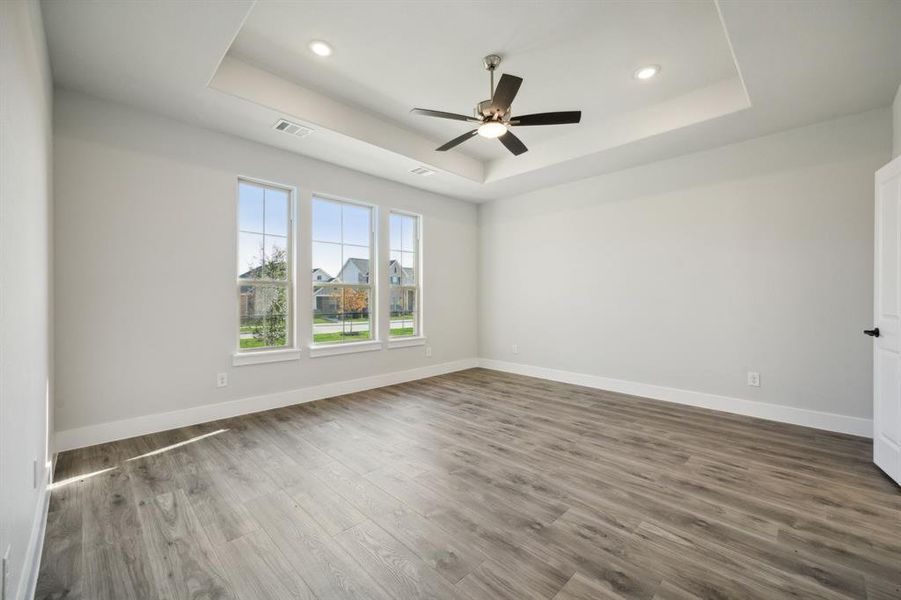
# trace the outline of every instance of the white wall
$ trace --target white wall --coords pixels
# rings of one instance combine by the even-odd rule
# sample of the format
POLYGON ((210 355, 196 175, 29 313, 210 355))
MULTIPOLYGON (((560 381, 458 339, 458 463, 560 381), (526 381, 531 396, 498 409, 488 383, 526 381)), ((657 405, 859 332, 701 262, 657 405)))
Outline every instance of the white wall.
POLYGON ((896 157, 901 156, 901 86, 900 84, 894 99, 893 106, 893 156, 896 157))
POLYGON ((38 2, 0 1, 0 554, 10 550, 10 598, 24 598, 33 573, 42 521, 46 478, 48 399, 50 365, 49 280, 50 167, 52 87, 38 2), (37 487, 34 480, 33 461, 37 461, 37 487))
MULTIPOLYGON (((55 115, 56 307, 56 426, 57 432, 166 412, 473 358, 476 354, 477 212, 475 206, 237 138, 205 130, 71 92, 57 90, 55 115), (305 349, 299 362, 232 367, 237 310, 235 284, 235 187, 238 174, 298 186, 301 200, 314 190, 423 214, 425 332, 434 355, 428 359, 422 346, 341 356, 310 358, 305 349), (216 373, 229 373, 229 387, 216 388, 216 373)), ((299 313, 308 321, 309 252, 303 239, 299 242, 299 313)), ((309 203, 301 203, 301 235, 309 228, 309 203)))
POLYGON ((873 250, 873 173, 890 157, 889 110, 883 109, 481 205, 480 209, 480 355, 485 358, 724 396, 736 405, 743 399, 867 419, 871 417, 871 340, 860 333, 872 320, 873 250), (760 372, 761 388, 746 386, 746 371, 760 372))

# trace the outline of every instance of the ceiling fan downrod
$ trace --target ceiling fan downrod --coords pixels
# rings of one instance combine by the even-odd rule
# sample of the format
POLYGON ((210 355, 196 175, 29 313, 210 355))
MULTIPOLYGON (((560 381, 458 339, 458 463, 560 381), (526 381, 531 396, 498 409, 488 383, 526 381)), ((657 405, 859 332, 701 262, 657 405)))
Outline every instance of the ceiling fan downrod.
POLYGON ((499 55, 492 54, 484 57, 483 60, 483 67, 490 72, 490 85, 489 98, 493 98, 495 89, 494 82, 494 74, 502 59, 499 55))

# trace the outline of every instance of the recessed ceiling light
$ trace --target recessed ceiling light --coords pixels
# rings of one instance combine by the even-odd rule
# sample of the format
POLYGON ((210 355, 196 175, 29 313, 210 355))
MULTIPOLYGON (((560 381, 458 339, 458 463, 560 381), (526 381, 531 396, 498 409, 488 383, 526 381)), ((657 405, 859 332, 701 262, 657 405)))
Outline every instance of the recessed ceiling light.
POLYGON ((327 43, 323 41, 319 40, 314 40, 309 43, 309 47, 312 52, 319 56, 324 57, 330 56, 333 52, 332 47, 327 43))
POLYGON ((643 80, 651 79, 659 73, 661 69, 659 65, 648 65, 650 66, 645 66, 638 69, 634 72, 634 76, 636 79, 643 80))
POLYGON ((497 138, 507 133, 507 128, 503 123, 496 121, 488 121, 480 126, 477 131, 480 136, 488 138, 497 138))

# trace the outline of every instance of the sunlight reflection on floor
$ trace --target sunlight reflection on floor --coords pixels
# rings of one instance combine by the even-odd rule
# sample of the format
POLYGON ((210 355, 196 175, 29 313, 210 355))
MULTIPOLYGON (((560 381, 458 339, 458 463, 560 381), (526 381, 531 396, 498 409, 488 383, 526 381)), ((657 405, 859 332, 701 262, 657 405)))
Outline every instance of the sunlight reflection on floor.
POLYGON ((187 445, 212 436, 228 431, 228 429, 220 429, 215 431, 194 437, 190 439, 155 450, 127 459, 126 462, 163 453, 170 450, 187 445))
MULTIPOLYGON (((176 448, 184 446, 222 433, 228 431, 228 429, 220 429, 215 431, 194 437, 190 439, 154 450, 128 459, 124 462, 129 462, 143 458, 160 454, 176 448)), ((112 471, 118 468, 118 466, 114 466, 89 473, 78 475, 51 483, 47 488, 52 491, 70 484, 94 477, 98 475, 112 471)))
POLYGON ((69 484, 93 477, 116 469, 118 467, 111 467, 86 474, 74 476, 69 478, 51 483, 48 487, 49 490, 54 490, 69 484))

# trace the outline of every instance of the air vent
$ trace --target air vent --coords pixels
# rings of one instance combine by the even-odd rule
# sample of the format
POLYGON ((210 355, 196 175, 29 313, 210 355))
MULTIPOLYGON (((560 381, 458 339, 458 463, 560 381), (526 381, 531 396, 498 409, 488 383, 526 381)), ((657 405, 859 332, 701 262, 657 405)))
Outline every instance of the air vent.
POLYGON ((309 128, 283 119, 279 119, 274 126, 275 130, 280 131, 303 138, 311 134, 313 130, 309 128))
POLYGON ((424 166, 420 166, 410 170, 410 173, 420 176, 429 176, 437 172, 424 166))

